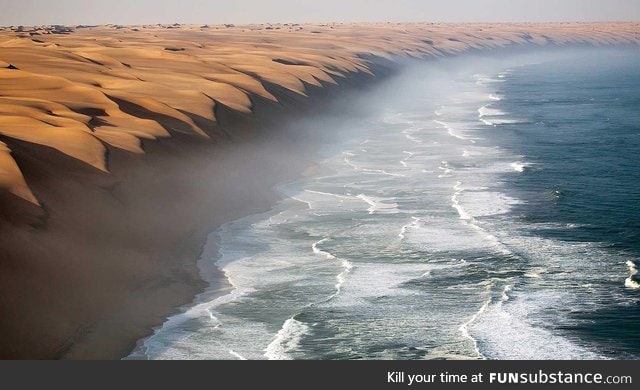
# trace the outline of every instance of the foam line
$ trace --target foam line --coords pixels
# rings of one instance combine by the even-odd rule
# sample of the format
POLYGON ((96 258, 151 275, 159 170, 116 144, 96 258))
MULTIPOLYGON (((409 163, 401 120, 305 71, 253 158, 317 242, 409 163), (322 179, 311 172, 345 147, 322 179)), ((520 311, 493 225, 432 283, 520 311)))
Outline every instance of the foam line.
POLYGON ((625 279, 625 287, 636 290, 640 289, 640 283, 634 277, 638 274, 638 270, 636 265, 633 261, 629 260, 626 264, 629 270, 629 277, 625 279))
POLYGON ((292 317, 284 322, 281 328, 275 336, 271 343, 264 349, 264 356, 270 360, 290 360, 294 359, 290 356, 289 352, 296 349, 304 336, 309 333, 310 327, 292 317))

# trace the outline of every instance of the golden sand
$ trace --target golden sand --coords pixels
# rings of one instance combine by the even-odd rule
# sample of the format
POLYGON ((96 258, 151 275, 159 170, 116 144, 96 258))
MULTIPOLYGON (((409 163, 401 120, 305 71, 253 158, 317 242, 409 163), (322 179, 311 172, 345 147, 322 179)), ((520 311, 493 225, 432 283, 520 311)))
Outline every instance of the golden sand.
POLYGON ((506 47, 515 45, 620 44, 637 44, 640 40, 640 25, 636 23, 583 24, 579 23, 554 24, 369 24, 208 26, 112 26, 61 28, 0 28, 0 134, 5 142, 0 142, 0 188, 35 204, 39 201, 30 190, 20 169, 11 156, 12 139, 49 147, 103 171, 108 171, 106 144, 133 153, 144 153, 142 140, 153 140, 179 132, 205 138, 209 137, 206 124, 216 122, 216 106, 220 104, 240 112, 251 113, 253 97, 277 100, 265 87, 265 82, 283 87, 297 94, 305 95, 306 86, 340 82, 340 78, 354 72, 370 72, 370 56, 390 58, 394 56, 431 57, 453 54, 473 49, 506 47), (126 113, 120 106, 125 101, 154 114, 140 117, 126 113), (154 120, 156 115, 175 120, 171 122, 154 120))

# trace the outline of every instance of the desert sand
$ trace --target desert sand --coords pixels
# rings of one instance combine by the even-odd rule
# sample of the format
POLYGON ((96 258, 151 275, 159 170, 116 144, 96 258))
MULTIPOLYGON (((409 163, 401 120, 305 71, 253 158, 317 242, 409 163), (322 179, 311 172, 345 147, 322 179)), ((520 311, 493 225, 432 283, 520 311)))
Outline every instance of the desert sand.
POLYGON ((155 25, 149 26, 0 27, 0 333, 0 358, 117 358, 126 355, 137 342, 202 288, 195 262, 208 233, 224 222, 264 209, 275 199, 269 188, 280 180, 304 169, 305 148, 293 143, 287 133, 274 130, 290 116, 321 111, 323 91, 332 91, 381 76, 381 66, 402 57, 433 58, 477 50, 498 50, 528 46, 603 45, 639 45, 640 23, 560 23, 552 24, 287 24, 232 26, 155 25), (290 154, 286 160, 270 160, 268 154, 290 154), (260 180, 242 180, 249 173, 260 180))

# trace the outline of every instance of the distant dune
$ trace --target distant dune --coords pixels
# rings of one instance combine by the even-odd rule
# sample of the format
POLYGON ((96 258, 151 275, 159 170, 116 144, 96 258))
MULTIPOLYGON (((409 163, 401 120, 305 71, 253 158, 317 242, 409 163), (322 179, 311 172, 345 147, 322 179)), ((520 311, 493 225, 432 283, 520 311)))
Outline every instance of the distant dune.
POLYGON ((236 154, 230 144, 249 141, 285 102, 303 102, 311 92, 358 77, 375 77, 377 61, 392 61, 398 57, 430 58, 475 50, 523 46, 602 45, 639 45, 640 23, 557 24, 287 24, 232 26, 154 25, 150 26, 0 27, 0 333, 0 357, 69 358, 112 358, 125 355, 134 343, 201 288, 195 261, 208 231, 221 223, 268 206, 273 197, 267 191, 280 177, 270 173, 281 166, 266 164, 257 157, 236 154), (249 183, 241 181, 242 172, 262 172, 265 180, 249 183))

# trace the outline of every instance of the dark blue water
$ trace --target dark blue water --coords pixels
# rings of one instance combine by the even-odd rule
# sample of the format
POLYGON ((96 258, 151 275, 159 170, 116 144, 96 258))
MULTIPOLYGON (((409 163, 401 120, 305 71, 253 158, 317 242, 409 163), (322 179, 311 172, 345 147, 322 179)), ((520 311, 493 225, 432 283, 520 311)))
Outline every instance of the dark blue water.
POLYGON ((640 257, 640 169, 640 56, 616 53, 606 59, 601 55, 573 60, 556 61, 516 68, 504 84, 503 92, 507 98, 499 105, 506 111, 532 119, 531 123, 503 125, 512 149, 537 163, 536 169, 529 169, 528 174, 516 177, 512 184, 527 203, 526 219, 531 222, 563 222, 581 225, 567 236, 558 238, 604 242, 617 249, 629 251, 635 258, 640 257))
MULTIPOLYGON (((615 262, 621 258, 637 263, 640 258, 640 58, 639 52, 600 51, 514 68, 505 79, 500 92, 506 97, 497 104, 503 111, 529 120, 522 123, 500 125, 499 137, 505 146, 532 163, 523 174, 510 178, 508 185, 513 194, 524 202, 513 210, 525 224, 565 224, 573 229, 538 229, 535 234, 557 240, 599 243, 613 259, 602 267, 621 267, 615 262)), ((582 338, 599 343, 614 356, 640 353, 640 298, 633 304, 612 301, 597 310, 577 310, 570 313, 576 322, 563 328, 569 332, 576 332, 582 338)), ((635 298, 640 292, 613 281, 606 287, 635 298)))

